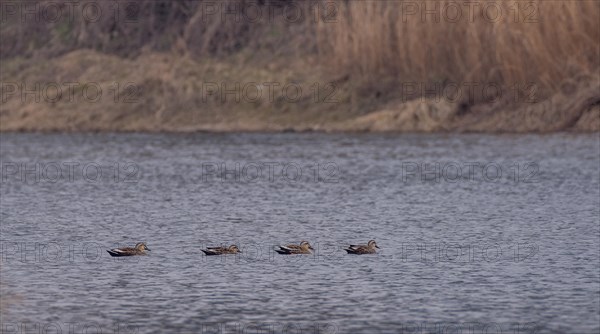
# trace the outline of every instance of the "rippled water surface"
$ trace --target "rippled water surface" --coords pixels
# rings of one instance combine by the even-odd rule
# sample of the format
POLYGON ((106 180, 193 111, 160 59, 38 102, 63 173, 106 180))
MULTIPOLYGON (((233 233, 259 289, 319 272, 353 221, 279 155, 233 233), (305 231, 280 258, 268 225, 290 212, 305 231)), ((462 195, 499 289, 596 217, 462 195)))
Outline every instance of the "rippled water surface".
POLYGON ((2 249, 1 278, 3 332, 123 333, 597 333, 600 329, 599 136, 562 134, 542 136, 430 135, 217 134, 173 135, 117 134, 76 135, 2 134, 0 141, 2 172, 0 207, 2 249), (151 256, 115 260, 104 250, 118 246, 130 246, 146 240, 151 256), (284 256, 273 253, 273 245, 309 240, 315 248, 315 255, 284 256), (244 251, 240 256, 206 257, 199 250, 205 246, 236 243, 244 251), (379 254, 359 256, 345 255, 344 245, 365 242, 374 238, 381 248, 379 254))

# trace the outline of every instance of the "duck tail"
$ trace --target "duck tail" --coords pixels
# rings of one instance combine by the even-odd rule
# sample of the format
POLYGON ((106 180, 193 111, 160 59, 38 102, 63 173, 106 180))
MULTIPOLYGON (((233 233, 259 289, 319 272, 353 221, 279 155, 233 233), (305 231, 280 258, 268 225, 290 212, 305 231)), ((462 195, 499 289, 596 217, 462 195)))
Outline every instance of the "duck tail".
POLYGON ((112 257, 116 257, 121 256, 121 254, 112 250, 107 250, 107 251, 112 257))
POLYGON ((212 255, 216 255, 218 254, 213 251, 209 250, 201 250, 204 254, 208 256, 212 255))

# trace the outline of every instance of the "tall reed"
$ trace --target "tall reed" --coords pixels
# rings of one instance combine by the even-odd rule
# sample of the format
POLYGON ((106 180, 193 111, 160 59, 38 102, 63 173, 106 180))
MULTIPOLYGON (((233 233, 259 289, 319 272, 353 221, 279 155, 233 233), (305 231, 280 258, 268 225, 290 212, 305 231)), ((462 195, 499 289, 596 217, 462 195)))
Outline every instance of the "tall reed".
POLYGON ((337 1, 338 14, 334 23, 318 22, 318 46, 324 62, 337 71, 351 74, 358 78, 373 82, 388 77, 400 81, 441 82, 463 82, 467 81, 493 83, 505 86, 528 83, 533 83, 543 90, 555 90, 565 80, 583 75, 597 76, 600 68, 600 2, 593 0, 569 1, 474 1, 469 5, 463 1, 388 1, 369 0, 365 1, 337 1))

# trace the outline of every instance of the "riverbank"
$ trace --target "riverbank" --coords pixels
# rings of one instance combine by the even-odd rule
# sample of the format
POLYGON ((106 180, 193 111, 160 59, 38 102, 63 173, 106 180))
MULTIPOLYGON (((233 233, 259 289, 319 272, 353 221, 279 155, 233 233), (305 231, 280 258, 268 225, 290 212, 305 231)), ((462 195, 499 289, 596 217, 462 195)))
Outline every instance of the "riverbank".
POLYGON ((543 133, 561 131, 600 131, 600 28, 600 4, 596 1, 553 2, 543 1, 491 1, 485 6, 470 6, 451 0, 440 1, 428 6, 402 1, 230 1, 217 4, 211 1, 139 1, 127 7, 99 1, 95 17, 85 10, 88 6, 72 7, 69 1, 36 0, 27 6, 12 4, 0 29, 1 84, 0 131, 176 131, 315 131, 543 133), (48 17, 49 11, 72 8, 55 17, 48 17))
POLYGON ((203 131, 229 132, 240 131, 295 131, 426 132, 482 132, 486 133, 513 132, 517 133, 566 131, 583 132, 600 130, 600 85, 597 77, 591 76, 564 84, 548 97, 541 99, 534 86, 525 84, 502 90, 491 83, 434 83, 422 84, 415 82, 380 83, 381 88, 372 85, 365 89, 365 84, 349 76, 339 77, 319 66, 315 59, 307 58, 286 64, 253 62, 252 66, 236 58, 198 60, 171 53, 146 53, 131 60, 90 50, 79 50, 42 62, 25 59, 13 59, 3 63, 3 101, 0 116, 0 131, 111 131, 180 132, 203 131))

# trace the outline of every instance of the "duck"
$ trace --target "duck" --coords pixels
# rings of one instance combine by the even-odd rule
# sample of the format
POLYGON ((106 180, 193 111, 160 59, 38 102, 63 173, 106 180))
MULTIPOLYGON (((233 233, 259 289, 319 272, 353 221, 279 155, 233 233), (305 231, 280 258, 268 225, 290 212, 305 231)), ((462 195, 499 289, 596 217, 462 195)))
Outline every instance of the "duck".
POLYGON ((206 251, 205 249, 201 251, 208 256, 215 255, 220 255, 233 254, 242 253, 237 246, 238 245, 232 245, 228 247, 218 246, 220 247, 207 247, 206 251))
POLYGON ((375 254, 376 250, 374 249, 379 249, 379 248, 376 243, 375 240, 371 240, 366 244, 368 245, 351 245, 347 248, 345 248, 348 254, 358 254, 356 255, 365 254, 375 254))
POLYGON ((286 255, 295 254, 312 254, 312 250, 314 250, 313 248, 308 241, 301 241, 299 245, 292 244, 288 245, 278 245, 279 249, 275 249, 276 252, 280 254, 286 255))
POLYGON ((147 255, 146 251, 150 251, 145 242, 141 242, 136 244, 134 248, 128 247, 111 249, 106 251, 112 256, 115 257, 128 256, 147 255))

